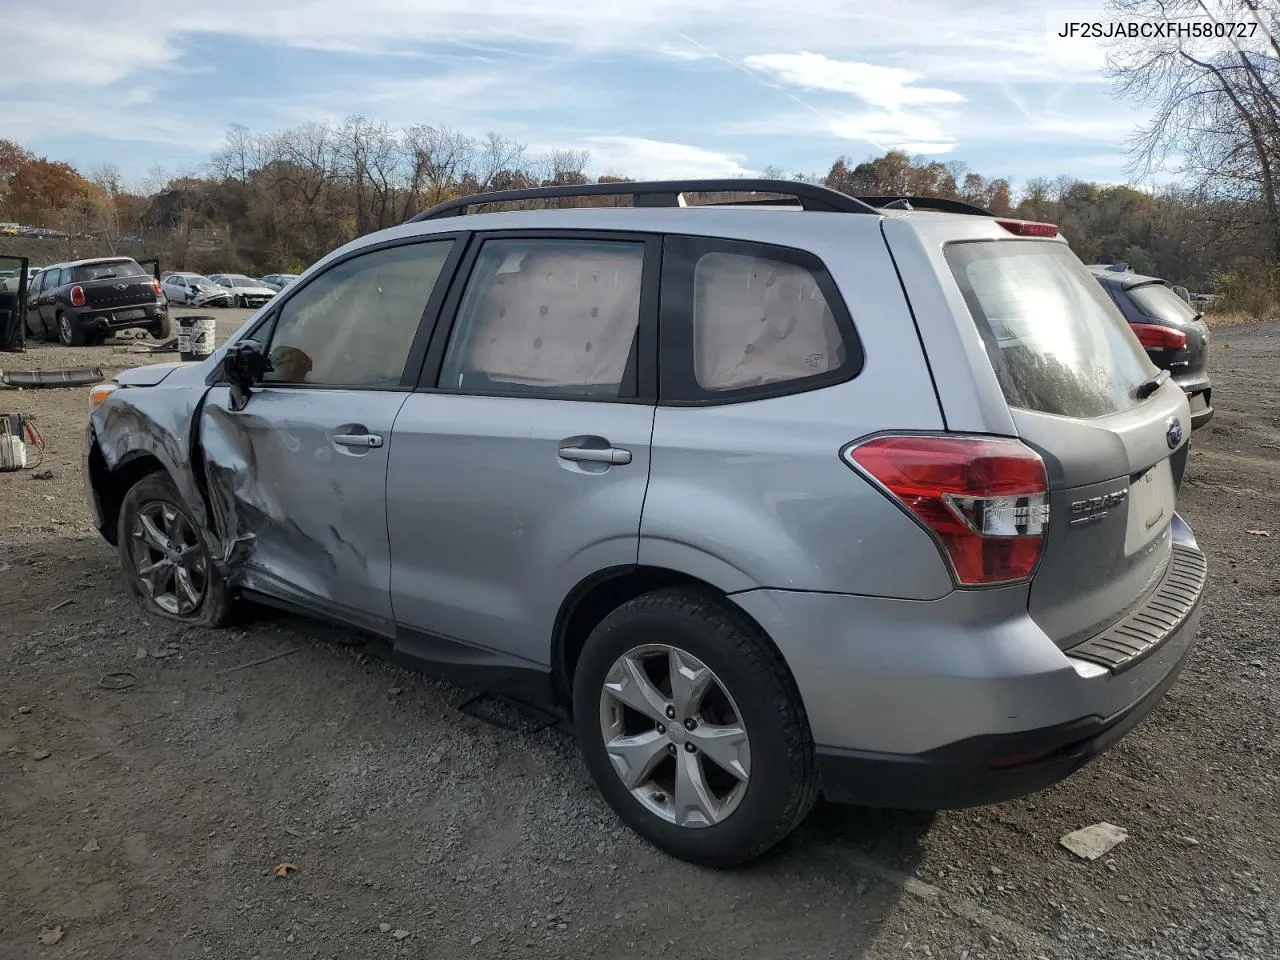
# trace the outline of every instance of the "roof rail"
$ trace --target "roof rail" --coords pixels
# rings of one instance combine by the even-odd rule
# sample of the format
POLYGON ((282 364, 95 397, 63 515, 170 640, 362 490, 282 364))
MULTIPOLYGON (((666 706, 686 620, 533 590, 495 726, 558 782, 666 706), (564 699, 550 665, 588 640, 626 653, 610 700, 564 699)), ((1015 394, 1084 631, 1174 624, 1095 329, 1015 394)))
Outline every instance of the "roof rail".
POLYGON ((409 223, 465 214, 468 208, 479 205, 533 200, 603 196, 630 196, 635 207, 683 207, 682 194, 687 193, 736 192, 741 193, 773 193, 793 198, 804 210, 866 214, 877 214, 875 207, 861 200, 823 186, 788 180, 744 178, 637 182, 618 182, 554 186, 496 191, 471 195, 443 202, 410 218, 409 223))
POLYGON ((995 216, 991 211, 962 201, 944 198, 903 195, 889 195, 885 196, 858 196, 857 199, 871 206, 879 209, 928 210, 968 215, 995 216))

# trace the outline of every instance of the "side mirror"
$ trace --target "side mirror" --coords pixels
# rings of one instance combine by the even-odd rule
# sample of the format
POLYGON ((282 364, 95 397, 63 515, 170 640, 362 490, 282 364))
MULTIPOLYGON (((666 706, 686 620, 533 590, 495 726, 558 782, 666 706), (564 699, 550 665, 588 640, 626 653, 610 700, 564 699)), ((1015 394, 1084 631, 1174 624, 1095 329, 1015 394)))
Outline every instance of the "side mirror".
POLYGON ((272 367, 269 358, 264 352, 261 344, 253 340, 246 340, 232 344, 228 347, 221 362, 222 377, 231 384, 231 402, 233 410, 242 410, 251 396, 251 389, 254 384, 262 382, 266 373, 271 371, 272 367))

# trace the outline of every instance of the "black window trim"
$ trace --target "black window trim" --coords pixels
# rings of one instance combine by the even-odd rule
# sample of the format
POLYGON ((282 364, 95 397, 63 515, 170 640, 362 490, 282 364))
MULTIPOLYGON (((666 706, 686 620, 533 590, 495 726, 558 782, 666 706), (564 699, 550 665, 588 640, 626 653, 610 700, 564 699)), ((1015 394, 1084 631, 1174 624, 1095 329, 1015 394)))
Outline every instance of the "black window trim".
MULTIPOLYGON (((262 348, 268 353, 276 322, 280 313, 290 300, 333 269, 363 255, 396 247, 447 241, 454 243, 444 262, 415 332, 399 382, 394 384, 365 384, 297 383, 281 381, 263 381, 258 388, 392 392, 407 392, 414 389, 431 334, 438 321, 441 306, 467 245, 470 231, 452 231, 437 233, 427 233, 387 240, 362 246, 330 262, 303 283, 294 283, 277 294, 278 302, 273 302, 271 309, 236 341, 254 339, 258 332, 268 327, 262 348)), ((218 377, 209 384, 227 384, 226 379, 218 377)))
POLYGON ((417 380, 414 392, 463 396, 478 396, 520 400, 552 400, 578 402, 656 404, 658 395, 658 317, 663 235, 659 233, 603 229, 555 229, 531 228, 478 231, 472 234, 464 261, 454 275, 417 380), (532 387, 526 392, 487 392, 439 386, 445 352, 457 321, 458 311, 481 250, 488 240, 570 240, 638 243, 644 245, 637 331, 623 384, 631 381, 635 388, 626 396, 610 397, 565 395, 549 392, 542 394, 532 387))
POLYGON ((821 257, 809 250, 761 241, 689 234, 673 233, 664 236, 660 315, 660 372, 659 403, 663 406, 688 407, 719 406, 804 393, 850 381, 860 375, 865 363, 865 352, 855 324, 842 295, 821 257), (707 390, 697 383, 693 346, 693 294, 694 272, 701 257, 714 251, 786 262, 808 270, 825 298, 845 348, 845 360, 833 370, 801 378, 728 390, 707 390))

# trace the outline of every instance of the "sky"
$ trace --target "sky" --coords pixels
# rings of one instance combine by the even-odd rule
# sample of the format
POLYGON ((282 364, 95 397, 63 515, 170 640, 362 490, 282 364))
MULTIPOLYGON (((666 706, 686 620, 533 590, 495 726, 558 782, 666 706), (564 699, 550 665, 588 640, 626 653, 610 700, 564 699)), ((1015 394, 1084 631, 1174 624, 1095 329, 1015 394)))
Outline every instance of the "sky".
MULTIPOLYGON (((1115 96, 1103 72, 1104 52, 1095 40, 1053 38, 1048 26, 1073 0, 804 0, 636 0, 632 3, 532 0, 223 0, 218 6, 166 0, 6 0, 0 55, 0 136, 85 170, 108 162, 139 183, 158 167, 170 175, 200 171, 234 122, 260 132, 357 114, 393 125, 442 124, 479 136, 491 129, 526 144, 531 154, 563 149, 588 151, 590 172, 646 177, 752 175, 771 165, 790 172, 823 173, 841 154, 859 162, 893 147, 1016 181, 1064 174, 1106 182, 1125 181, 1125 140, 1144 116, 1140 108, 1115 96)), ((1075 3, 1086 20, 1100 4, 1075 3)))

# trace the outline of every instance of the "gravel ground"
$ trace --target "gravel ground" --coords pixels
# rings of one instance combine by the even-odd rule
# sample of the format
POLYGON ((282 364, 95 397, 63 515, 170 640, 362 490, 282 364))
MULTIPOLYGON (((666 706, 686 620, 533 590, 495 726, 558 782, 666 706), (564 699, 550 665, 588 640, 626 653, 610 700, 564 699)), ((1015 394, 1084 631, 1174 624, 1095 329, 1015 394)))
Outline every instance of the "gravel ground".
MULTIPOLYGON (((1159 709, 1113 751, 1057 787, 1018 802, 931 815, 820 806, 796 835, 763 860, 736 871, 712 872, 667 859, 625 831, 593 789, 568 735, 523 722, 510 731, 458 711, 471 694, 390 664, 382 644, 293 617, 263 614, 239 628, 211 633, 146 619, 127 595, 113 551, 93 534, 84 505, 80 464, 84 390, 7 391, 0 406, 33 413, 49 445, 41 466, 0 480, 0 958, 470 957, 1031 958, 1280 958, 1280 697, 1277 692, 1280 522, 1280 322, 1222 328, 1213 347, 1218 417, 1196 437, 1180 505, 1210 558, 1211 579, 1198 652, 1159 709), (1130 837, 1102 859, 1085 863, 1057 845, 1061 834, 1102 820, 1124 826, 1130 837), (106 674, 131 673, 128 689, 105 689, 106 674)), ((19 369, 148 361, 112 350, 40 347, 0 362, 19 369)))

